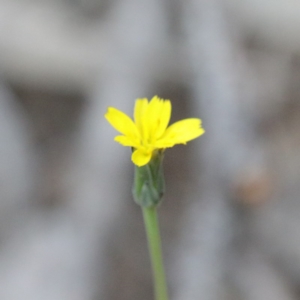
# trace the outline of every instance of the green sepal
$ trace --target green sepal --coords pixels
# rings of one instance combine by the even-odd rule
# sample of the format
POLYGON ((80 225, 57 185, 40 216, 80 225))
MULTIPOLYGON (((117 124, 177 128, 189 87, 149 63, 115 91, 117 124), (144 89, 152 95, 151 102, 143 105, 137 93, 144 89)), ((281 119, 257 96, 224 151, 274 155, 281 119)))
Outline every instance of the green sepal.
POLYGON ((154 207, 158 205, 162 200, 163 195, 165 190, 165 186, 163 170, 162 164, 163 156, 163 150, 159 150, 154 152, 150 161, 147 165, 141 167, 135 166, 134 182, 133 187, 133 195, 135 202, 143 207, 154 207))

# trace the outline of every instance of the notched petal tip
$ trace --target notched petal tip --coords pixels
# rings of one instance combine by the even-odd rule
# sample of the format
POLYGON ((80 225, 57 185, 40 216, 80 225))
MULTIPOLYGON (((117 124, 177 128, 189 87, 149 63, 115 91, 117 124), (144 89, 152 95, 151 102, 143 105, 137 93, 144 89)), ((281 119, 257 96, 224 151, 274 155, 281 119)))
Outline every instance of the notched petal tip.
POLYGON ((105 114, 104 113, 104 117, 108 120, 109 120, 109 117, 112 112, 114 109, 113 107, 108 107, 105 114))

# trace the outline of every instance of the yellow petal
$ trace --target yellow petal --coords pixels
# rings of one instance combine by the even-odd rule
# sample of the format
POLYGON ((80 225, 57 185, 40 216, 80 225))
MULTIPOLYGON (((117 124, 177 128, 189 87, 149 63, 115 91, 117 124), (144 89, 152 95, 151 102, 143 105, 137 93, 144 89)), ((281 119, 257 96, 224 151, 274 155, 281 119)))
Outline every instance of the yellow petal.
POLYGON ((140 140, 136 140, 127 136, 117 136, 113 139, 118 142, 122 145, 124 146, 128 146, 136 148, 140 146, 139 141, 140 140))
POLYGON ((134 151, 132 155, 132 160, 134 164, 140 167, 145 165, 151 160, 152 152, 147 152, 141 149, 138 149, 134 151))
POLYGON ((153 134, 157 125, 158 114, 160 110, 161 103, 160 99, 156 96, 154 96, 150 101, 148 105, 142 120, 143 124, 144 133, 143 138, 145 143, 149 143, 150 142, 154 139, 154 135, 153 134))
POLYGON ((166 129, 168 125, 171 115, 171 104, 169 100, 163 100, 156 96, 154 96, 151 100, 146 111, 144 120, 145 128, 147 128, 147 137, 149 142, 153 143, 156 139, 160 138, 166 129))
POLYGON ((134 117, 135 123, 142 137, 143 135, 143 119, 148 106, 148 100, 145 98, 141 99, 137 99, 135 104, 134 113, 134 117))
POLYGON ((128 116, 124 113, 119 110, 112 107, 109 107, 106 114, 105 113, 105 117, 112 126, 118 131, 126 136, 136 139, 139 137, 139 133, 136 126, 130 117, 128 116))
POLYGON ((201 119, 191 118, 179 121, 173 124, 169 127, 167 129, 161 139, 160 139, 154 144, 158 148, 165 148, 174 146, 176 144, 183 144, 200 136, 205 132, 203 128, 201 126, 201 119))
POLYGON ((171 103, 169 100, 165 100, 162 105, 159 118, 158 119, 157 130, 156 128, 155 138, 157 139, 161 137, 165 131, 169 123, 171 116, 171 103))

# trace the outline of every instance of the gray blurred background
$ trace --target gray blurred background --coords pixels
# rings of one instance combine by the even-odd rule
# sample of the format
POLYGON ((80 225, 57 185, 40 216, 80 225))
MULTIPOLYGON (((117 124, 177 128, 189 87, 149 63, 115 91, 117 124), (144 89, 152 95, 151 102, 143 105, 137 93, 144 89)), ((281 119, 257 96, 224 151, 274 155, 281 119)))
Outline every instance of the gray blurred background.
POLYGON ((296 1, 244 0, 0 0, 0 300, 153 300, 151 272, 140 208, 133 202, 131 194, 133 166, 130 160, 130 150, 112 141, 116 133, 103 117, 108 106, 113 106, 131 115, 136 98, 157 95, 171 100, 173 105, 172 122, 186 117, 201 117, 206 134, 185 146, 178 146, 167 151, 164 164, 167 184, 165 199, 159 210, 168 283, 172 300, 300 300, 300 88, 300 4, 296 1))

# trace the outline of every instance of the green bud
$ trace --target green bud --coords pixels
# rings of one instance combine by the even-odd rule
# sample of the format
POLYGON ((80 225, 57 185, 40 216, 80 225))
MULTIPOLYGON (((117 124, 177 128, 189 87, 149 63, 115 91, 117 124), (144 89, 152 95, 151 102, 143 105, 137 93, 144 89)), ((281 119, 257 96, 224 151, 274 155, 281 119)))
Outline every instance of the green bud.
POLYGON ((141 167, 135 166, 134 182, 133 187, 133 195, 135 202, 143 207, 154 207, 158 205, 162 200, 163 195, 165 190, 165 186, 163 170, 162 164, 163 158, 163 150, 158 150, 154 152, 150 161, 147 165, 141 167))

